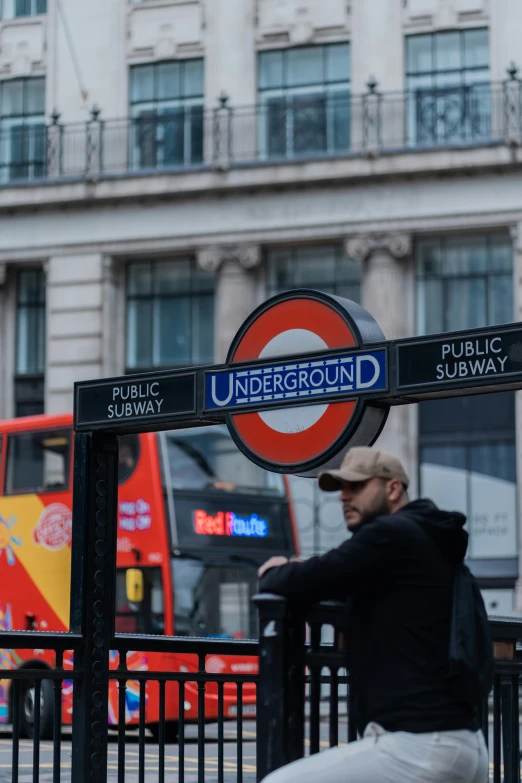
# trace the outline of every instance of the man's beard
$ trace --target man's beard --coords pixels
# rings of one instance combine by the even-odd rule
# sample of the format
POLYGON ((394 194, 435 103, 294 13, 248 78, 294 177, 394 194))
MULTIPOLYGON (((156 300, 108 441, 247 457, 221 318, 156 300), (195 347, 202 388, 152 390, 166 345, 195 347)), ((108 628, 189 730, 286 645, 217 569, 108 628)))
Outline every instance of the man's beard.
POLYGON ((360 513, 360 520, 359 524, 369 519, 383 515, 388 515, 391 511, 387 497, 384 492, 376 498, 372 507, 360 513))

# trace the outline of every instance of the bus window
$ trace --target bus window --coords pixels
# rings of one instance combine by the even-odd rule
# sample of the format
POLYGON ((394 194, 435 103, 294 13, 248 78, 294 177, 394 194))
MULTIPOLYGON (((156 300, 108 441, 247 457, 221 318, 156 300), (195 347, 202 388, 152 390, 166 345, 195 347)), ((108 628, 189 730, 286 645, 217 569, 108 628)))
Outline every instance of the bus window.
POLYGON ((138 435, 134 434, 119 437, 118 468, 118 482, 120 485, 130 478, 139 460, 140 447, 138 435))
POLYGON ((66 430, 54 431, 47 430, 34 432, 9 435, 7 454, 7 471, 5 495, 63 491, 68 489, 71 436, 70 431, 66 430))
POLYGON ((132 603, 127 600, 126 582, 126 569, 118 569, 116 577, 116 606, 115 629, 118 633, 164 634, 164 612, 163 589, 160 569, 155 567, 143 567, 144 592, 143 599, 140 603, 132 603))
POLYGON ((172 563, 174 587, 175 619, 174 635, 206 637, 255 638, 257 634, 257 624, 256 611, 252 599, 257 589, 257 574, 255 569, 231 567, 197 560, 176 558, 172 563))
POLYGON ((281 476, 263 470, 245 457, 235 445, 226 428, 216 426, 166 432, 168 467, 170 471, 173 489, 202 489, 211 488, 234 492, 251 491, 281 495, 285 493, 281 476))

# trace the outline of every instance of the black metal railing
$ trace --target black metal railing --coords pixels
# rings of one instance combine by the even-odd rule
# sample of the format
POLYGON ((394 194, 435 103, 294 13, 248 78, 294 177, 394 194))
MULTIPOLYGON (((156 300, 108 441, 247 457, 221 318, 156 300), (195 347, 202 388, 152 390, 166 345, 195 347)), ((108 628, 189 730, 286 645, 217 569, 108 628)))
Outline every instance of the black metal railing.
POLYGON ((7 710, 7 718, 12 728, 11 781, 15 783, 22 779, 26 780, 29 767, 33 783, 39 783, 42 768, 41 753, 43 740, 50 739, 52 743, 52 761, 45 764, 45 773, 48 780, 48 769, 52 767, 52 782, 57 783, 70 778, 70 765, 63 759, 62 725, 62 692, 65 680, 75 682, 82 676, 79 672, 64 668, 64 655, 69 651, 73 653, 82 638, 79 634, 67 633, 21 632, 0 632, 0 646, 2 650, 2 663, 1 678, 7 710), (53 665, 45 664, 32 655, 28 663, 8 669, 9 651, 14 650, 35 650, 52 652, 53 665), (27 741, 32 745, 32 753, 27 752, 27 741), (19 758, 24 750, 24 759, 19 758))
MULTIPOLYGON (((206 657, 236 656, 258 656, 259 649, 257 641, 148 636, 130 635, 116 635, 114 647, 120 655, 117 669, 109 673, 109 680, 118 682, 118 715, 125 712, 126 688, 129 682, 137 683, 139 691, 136 729, 138 733, 138 752, 135 767, 141 782, 149 772, 157 773, 157 780, 162 783, 169 779, 184 783, 186 775, 196 773, 198 783, 225 783, 232 780, 242 783, 255 780, 254 766, 250 759, 245 770, 243 746, 247 740, 244 733, 245 705, 244 686, 257 684, 257 674, 223 673, 206 670, 206 657), (196 665, 193 671, 139 671, 127 668, 127 655, 139 651, 193 656, 196 665), (146 701, 155 690, 159 706, 157 724, 152 727, 157 745, 157 754, 146 754, 146 701), (197 697, 197 721, 192 726, 185 718, 188 689, 192 685, 191 697, 197 697), (175 725, 166 721, 166 709, 169 702, 177 704, 178 720, 175 725), (177 758, 175 766, 166 762, 168 740, 176 742, 177 758), (209 715, 207 709, 207 698, 210 689, 218 710, 209 715), (210 763, 206 758, 206 748, 215 740, 215 756, 210 763), (196 745, 196 758, 187 759, 187 747, 196 745), (235 717, 230 718, 230 702, 234 701, 235 717), (206 725, 212 721, 212 736, 207 736, 206 725), (225 726, 236 729, 225 737, 225 726), (167 771, 176 772, 175 777, 166 777, 167 771), (235 752, 225 754, 233 746, 235 752)), ((124 721, 118 721, 117 760, 117 783, 126 783, 126 750, 129 740, 124 721)), ((247 716, 255 721, 255 713, 247 716)))
POLYGON ((259 105, 251 107, 233 107, 224 94, 215 110, 204 110, 202 106, 191 106, 143 114, 120 120, 103 119, 99 107, 93 107, 90 119, 86 123, 62 124, 57 113, 52 115, 52 123, 0 128, 0 185, 44 180, 81 179, 91 180, 118 175, 213 168, 223 170, 235 165, 299 161, 471 146, 502 145, 516 146, 522 144, 522 81, 513 65, 505 82, 421 88, 394 93, 380 93, 376 81, 369 81, 365 94, 353 95, 347 91, 261 97, 259 105))
MULTIPOLYGON (((344 605, 333 603, 319 604, 303 615, 292 610, 284 598, 266 593, 255 598, 258 607, 260 626, 260 667, 257 706, 258 780, 281 766, 310 754, 320 752, 322 747, 331 747, 357 739, 357 731, 350 708, 349 673, 346 669, 345 639, 347 614, 344 605), (328 729, 320 730, 326 724, 328 729)), ((519 690, 522 672, 522 653, 517 654, 517 645, 522 646, 522 619, 497 618, 490 621, 495 651, 496 665, 493 690, 488 703, 483 705, 481 721, 490 757, 490 779, 495 783, 520 783, 520 731, 519 690)))

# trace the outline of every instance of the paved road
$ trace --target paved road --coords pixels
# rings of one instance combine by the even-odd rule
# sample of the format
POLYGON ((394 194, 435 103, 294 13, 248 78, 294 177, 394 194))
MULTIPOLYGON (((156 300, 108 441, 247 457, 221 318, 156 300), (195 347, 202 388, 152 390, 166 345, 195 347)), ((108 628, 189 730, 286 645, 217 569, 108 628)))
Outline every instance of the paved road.
MULTIPOLYGON (((243 760, 242 767, 244 783, 254 783, 256 767, 255 722, 245 721, 243 727, 243 760)), ((224 731, 225 736, 224 751, 224 783, 238 783, 236 730, 234 723, 226 723, 224 731)), ((205 783, 216 783, 218 774, 217 726, 212 724, 205 727, 205 783)), ((198 779, 198 760, 197 727, 189 726, 186 730, 185 757, 185 783, 195 783, 198 779)), ((138 783, 139 753, 137 732, 127 732, 125 778, 126 783, 138 783)), ((0 783, 12 783, 12 740, 10 731, 2 730, 0 734, 0 783)), ((157 783, 159 774, 159 761, 158 746, 150 735, 146 737, 145 760, 145 783, 157 783)), ((33 741, 20 740, 19 783, 33 783, 33 741)), ((179 783, 179 749, 177 744, 169 744, 165 750, 165 783, 179 783)), ((52 781, 53 759, 53 747, 51 742, 45 741, 40 745, 40 782, 45 783, 52 781)), ((70 730, 65 729, 62 736, 61 771, 61 783, 70 783, 71 769, 71 753, 70 730)), ((109 742, 108 782, 117 783, 118 766, 116 734, 111 732, 109 742)), ((321 724, 321 748, 328 748, 328 728, 326 723, 321 724)), ((340 745, 346 738, 346 722, 340 719, 340 745)), ((490 768, 490 780, 494 779, 490 768)))

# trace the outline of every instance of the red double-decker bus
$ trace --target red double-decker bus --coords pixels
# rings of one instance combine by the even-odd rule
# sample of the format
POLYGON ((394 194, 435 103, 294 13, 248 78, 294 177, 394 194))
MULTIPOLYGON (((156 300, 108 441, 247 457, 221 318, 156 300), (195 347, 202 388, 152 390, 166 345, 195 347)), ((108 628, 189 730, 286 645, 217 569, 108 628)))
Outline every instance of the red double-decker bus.
MULTIPOLYGON (((257 584, 256 566, 272 554, 296 554, 298 546, 286 481, 255 466, 240 453, 224 426, 206 427, 120 437, 119 466, 116 609, 116 632, 231 638, 255 638, 256 618, 251 599, 257 584)), ((68 628, 72 521, 72 415, 36 416, 0 422, 0 630, 64 630, 68 628)), ((196 671, 196 656, 138 652, 127 655, 128 668, 153 671, 196 671)), ((0 668, 53 667, 52 652, 36 650, 0 650, 0 668)), ((257 658, 211 656, 206 663, 208 671, 223 673, 256 673, 257 658)), ((53 718, 53 695, 51 681, 42 681, 41 736, 50 736, 53 718)), ((34 690, 29 682, 22 696, 21 729, 28 737, 33 734, 34 690)), ((129 682, 126 691, 126 722, 138 721, 139 689, 129 682)), ((159 707, 155 690, 151 688, 146 702, 146 722, 153 731, 157 730, 159 707)), ((196 685, 186 685, 185 721, 197 720, 196 685)), ((167 735, 175 736, 178 718, 178 698, 167 698, 167 735)), ((72 722, 72 681, 63 683, 62 722, 72 722)), ((4 679, 0 688, 0 722, 10 720, 9 682, 4 679)), ((236 691, 232 684, 225 688, 225 717, 237 714, 236 691)), ((209 684, 206 691, 205 717, 217 717, 217 694, 209 684)), ((255 713, 255 687, 246 685, 243 690, 243 714, 255 713)), ((118 723, 116 683, 111 681, 109 723, 118 723)), ((111 654, 111 666, 117 667, 117 653, 111 654)), ((72 656, 66 656, 65 666, 72 667, 72 656)))

